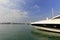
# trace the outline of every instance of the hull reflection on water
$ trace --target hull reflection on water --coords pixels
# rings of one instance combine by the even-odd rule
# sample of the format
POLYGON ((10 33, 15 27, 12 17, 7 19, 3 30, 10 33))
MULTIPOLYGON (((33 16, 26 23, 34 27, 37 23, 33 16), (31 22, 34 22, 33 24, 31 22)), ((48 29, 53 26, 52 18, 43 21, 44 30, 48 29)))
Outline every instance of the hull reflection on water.
POLYGON ((32 26, 36 29, 32 32, 40 35, 41 34, 52 36, 60 36, 60 30, 56 29, 50 29, 52 28, 49 29, 43 28, 36 26, 32 26))

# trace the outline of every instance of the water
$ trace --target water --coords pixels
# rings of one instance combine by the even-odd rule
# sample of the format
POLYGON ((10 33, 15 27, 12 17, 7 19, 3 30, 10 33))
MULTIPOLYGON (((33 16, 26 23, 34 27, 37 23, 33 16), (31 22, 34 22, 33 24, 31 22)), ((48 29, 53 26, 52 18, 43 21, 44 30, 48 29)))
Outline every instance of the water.
POLYGON ((60 40, 60 35, 59 37, 60 34, 57 35, 59 36, 54 36, 58 34, 54 33, 52 34, 55 34, 53 37, 50 32, 50 35, 46 35, 46 33, 49 34, 49 32, 46 32, 34 29, 31 25, 27 25, 23 24, 25 25, 21 24, 0 24, 0 40, 60 40))

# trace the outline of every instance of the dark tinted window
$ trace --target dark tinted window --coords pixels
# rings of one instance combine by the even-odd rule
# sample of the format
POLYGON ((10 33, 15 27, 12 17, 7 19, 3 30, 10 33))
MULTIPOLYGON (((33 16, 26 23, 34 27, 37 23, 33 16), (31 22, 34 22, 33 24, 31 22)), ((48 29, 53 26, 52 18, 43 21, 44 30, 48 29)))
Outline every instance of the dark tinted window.
POLYGON ((53 18, 56 19, 60 19, 60 15, 59 17, 53 18))

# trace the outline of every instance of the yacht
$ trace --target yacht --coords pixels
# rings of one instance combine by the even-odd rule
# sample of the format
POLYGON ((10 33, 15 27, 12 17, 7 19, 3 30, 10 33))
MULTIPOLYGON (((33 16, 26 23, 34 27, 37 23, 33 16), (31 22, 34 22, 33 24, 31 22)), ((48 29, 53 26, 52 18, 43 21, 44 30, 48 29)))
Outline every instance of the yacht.
POLYGON ((34 25, 36 29, 47 31, 55 32, 60 33, 60 15, 54 17, 50 19, 46 18, 48 19, 45 20, 34 22, 31 23, 31 25, 34 25))

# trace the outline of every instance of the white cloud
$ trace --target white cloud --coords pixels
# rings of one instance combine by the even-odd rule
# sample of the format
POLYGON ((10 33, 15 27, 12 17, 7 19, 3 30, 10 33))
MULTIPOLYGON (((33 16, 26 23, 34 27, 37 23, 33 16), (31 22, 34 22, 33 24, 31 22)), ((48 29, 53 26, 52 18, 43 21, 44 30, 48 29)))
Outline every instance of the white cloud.
POLYGON ((1 5, 5 7, 14 8, 19 8, 23 6, 21 5, 25 5, 25 0, 0 0, 0 5, 1 5))
POLYGON ((6 8, 2 7, 0 7, 0 22, 8 22, 6 21, 10 22, 14 22, 19 21, 17 22, 22 21, 19 19, 23 19, 26 18, 28 13, 25 11, 23 11, 23 12, 19 10, 6 8))
POLYGON ((10 1, 11 0, 0 0, 0 4, 8 4, 10 1))
POLYGON ((28 13, 26 11, 22 11, 20 9, 18 10, 18 9, 12 9, 7 6, 13 7, 12 6, 15 7, 15 4, 10 2, 10 0, 0 0, 1 3, 0 4, 1 6, 0 6, 0 22, 21 22, 21 21, 24 21, 24 18, 27 18, 28 17, 28 13), (5 6, 1 5, 4 4, 5 6), (10 5, 10 4, 13 4, 13 5, 10 5), (8 4, 9 3, 9 4, 8 4), (5 7, 6 6, 6 7, 5 7))
POLYGON ((37 5, 34 5, 34 8, 41 8, 37 5))

